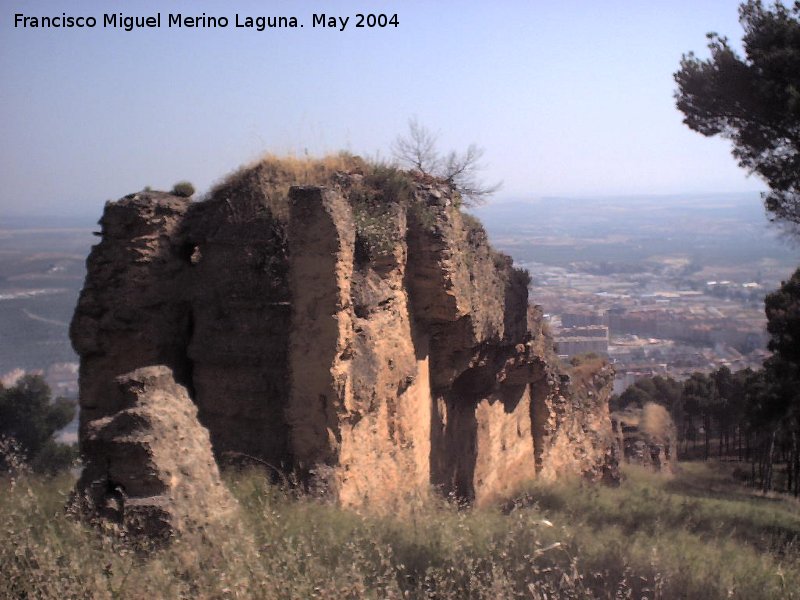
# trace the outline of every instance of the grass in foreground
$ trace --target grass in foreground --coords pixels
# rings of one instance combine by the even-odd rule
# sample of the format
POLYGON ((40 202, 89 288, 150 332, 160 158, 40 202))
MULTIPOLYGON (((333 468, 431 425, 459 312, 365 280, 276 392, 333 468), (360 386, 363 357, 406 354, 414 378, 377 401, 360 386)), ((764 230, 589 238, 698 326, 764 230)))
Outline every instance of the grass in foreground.
POLYGON ((650 598, 800 598, 800 506, 792 500, 753 496, 710 465, 686 463, 677 477, 670 479, 629 468, 627 480, 618 490, 570 482, 552 485, 532 484, 508 510, 460 510, 441 501, 415 508, 406 519, 365 517, 266 485, 256 472, 233 475, 229 482, 243 509, 237 522, 188 535, 145 559, 112 536, 90 530, 66 518, 63 508, 72 480, 66 476, 51 480, 28 477, 14 484, 0 479, 0 597, 5 598, 650 598))

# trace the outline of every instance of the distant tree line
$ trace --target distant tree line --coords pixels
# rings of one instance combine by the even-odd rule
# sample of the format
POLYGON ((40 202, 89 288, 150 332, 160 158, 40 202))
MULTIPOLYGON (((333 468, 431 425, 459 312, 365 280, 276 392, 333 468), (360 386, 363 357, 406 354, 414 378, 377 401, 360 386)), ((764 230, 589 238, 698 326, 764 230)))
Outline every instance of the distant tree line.
POLYGON ((800 495, 800 268, 789 281, 783 283, 781 288, 766 297, 765 304, 770 338, 769 349, 774 353, 759 370, 746 369, 735 372, 724 366, 709 374, 695 373, 683 382, 660 376, 642 378, 612 400, 612 409, 619 409, 631 405, 642 406, 648 401, 666 406, 675 421, 679 438, 679 452, 685 457, 697 452, 706 460, 713 456, 732 458, 750 463, 750 479, 764 491, 779 490, 800 495))

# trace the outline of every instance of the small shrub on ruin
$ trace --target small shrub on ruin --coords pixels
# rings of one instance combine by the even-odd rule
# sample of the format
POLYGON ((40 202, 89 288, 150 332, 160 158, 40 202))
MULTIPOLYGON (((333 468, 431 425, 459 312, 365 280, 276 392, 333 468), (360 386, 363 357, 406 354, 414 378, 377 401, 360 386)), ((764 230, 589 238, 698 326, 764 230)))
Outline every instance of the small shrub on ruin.
POLYGON ((188 181, 180 181, 173 186, 171 193, 176 196, 188 198, 194 195, 195 191, 193 184, 188 181))

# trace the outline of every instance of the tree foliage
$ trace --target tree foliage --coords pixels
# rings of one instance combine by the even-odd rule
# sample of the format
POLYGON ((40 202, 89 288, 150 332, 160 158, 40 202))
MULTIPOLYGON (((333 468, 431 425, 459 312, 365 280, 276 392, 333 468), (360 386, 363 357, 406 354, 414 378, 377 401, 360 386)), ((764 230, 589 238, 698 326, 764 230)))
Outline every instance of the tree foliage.
POLYGON ((655 376, 640 379, 623 391, 616 403, 619 408, 624 408, 631 405, 641 408, 649 402, 658 404, 663 406, 672 412, 680 406, 682 388, 681 383, 669 377, 655 376))
POLYGON ((764 491, 775 488, 775 464, 785 462, 785 488, 800 496, 800 268, 787 280, 780 287, 765 298, 765 310, 767 318, 767 330, 770 335, 769 348, 774 354, 764 362, 763 369, 751 375, 745 392, 747 402, 744 417, 754 438, 753 472, 764 491))
POLYGON ((480 179, 479 174, 483 167, 481 163, 485 150, 474 144, 470 144, 464 152, 451 151, 443 155, 437 147, 437 135, 422 125, 415 119, 410 119, 408 133, 397 137, 392 148, 394 157, 401 165, 414 170, 424 175, 444 179, 470 204, 481 204, 501 187, 501 183, 487 184, 480 179))
POLYGON ((800 365, 800 269, 798 269, 788 281, 784 282, 780 288, 765 297, 765 310, 768 320, 767 329, 770 336, 769 349, 787 361, 800 365))
POLYGON ((796 476, 800 478, 800 268, 787 281, 783 282, 780 288, 765 297, 765 309, 768 321, 767 330, 770 335, 769 348, 774 354, 765 364, 765 371, 771 383, 769 400, 764 409, 767 418, 773 422, 778 430, 786 431, 792 436, 797 470, 796 476))
POLYGON ((732 142, 734 156, 742 167, 764 179, 771 190, 765 195, 765 205, 772 219, 794 225, 800 225, 800 1, 788 8, 779 2, 767 8, 758 0, 749 0, 740 6, 739 15, 744 31, 743 41, 744 57, 740 56, 731 46, 726 38, 715 33, 708 33, 710 58, 702 60, 690 52, 682 57, 679 70, 674 74, 678 87, 675 96, 678 109, 684 113, 684 123, 694 130, 706 136, 720 136, 732 142))
MULTIPOLYGON (((24 456, 37 471, 45 472, 58 470, 69 464, 74 457, 74 451, 71 447, 58 443, 53 439, 53 435, 72 421, 75 415, 75 402, 60 397, 51 403, 51 392, 49 387, 41 376, 28 374, 22 377, 14 386, 7 388, 0 387, 0 437, 11 438, 17 442, 24 456)), ((4 461, 0 456, 0 464, 4 461)))

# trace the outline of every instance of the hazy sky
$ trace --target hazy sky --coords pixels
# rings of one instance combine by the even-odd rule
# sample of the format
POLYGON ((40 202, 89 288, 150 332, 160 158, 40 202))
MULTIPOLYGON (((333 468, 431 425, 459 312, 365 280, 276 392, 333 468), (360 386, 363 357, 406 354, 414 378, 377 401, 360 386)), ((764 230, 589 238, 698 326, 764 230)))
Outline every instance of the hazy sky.
POLYGON ((762 184, 736 167, 727 142, 703 137, 685 128, 673 101, 673 77, 682 53, 693 50, 705 57, 705 32, 716 31, 738 41, 741 37, 736 0, 578 0, 469 2, 396 0, 235 0, 85 1, 0 0, 0 213, 99 214, 104 201, 149 186, 168 189, 176 180, 189 179, 201 190, 240 165, 268 151, 317 154, 345 149, 358 153, 386 156, 392 140, 405 129, 411 115, 438 133, 444 150, 475 142, 485 148, 486 179, 505 181, 499 198, 746 191, 762 189, 762 184), (14 14, 59 15, 64 11, 73 16, 95 16, 99 22, 95 29, 15 29, 14 14), (103 13, 121 12, 127 15, 162 15, 162 28, 153 30, 102 29, 103 13), (168 12, 229 17, 229 28, 184 30, 166 27, 168 12), (305 28, 259 31, 235 27, 235 14, 246 16, 296 16, 305 28), (356 12, 398 14, 399 26, 371 30, 354 28, 356 12), (352 17, 345 31, 311 28, 312 13, 352 17))

